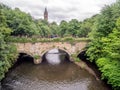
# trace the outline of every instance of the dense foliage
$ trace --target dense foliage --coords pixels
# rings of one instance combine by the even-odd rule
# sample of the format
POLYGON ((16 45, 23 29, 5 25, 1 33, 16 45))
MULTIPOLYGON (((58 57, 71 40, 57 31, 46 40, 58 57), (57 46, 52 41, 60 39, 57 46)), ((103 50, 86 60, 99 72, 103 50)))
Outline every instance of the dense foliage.
POLYGON ((12 66, 17 55, 16 53, 16 49, 15 46, 14 46, 11 44, 6 42, 6 37, 8 37, 10 35, 11 31, 10 27, 9 29, 6 23, 6 20, 4 15, 3 14, 1 8, 0 10, 0 81, 4 76, 5 74, 11 66, 12 66))
POLYGON ((89 60, 96 63, 102 73, 102 79, 103 79, 107 80, 108 84, 111 84, 114 88, 116 90, 120 90, 120 0, 117 1, 117 2, 109 6, 105 6, 101 12, 101 13, 97 18, 92 29, 92 32, 89 34, 91 39, 92 39, 92 42, 90 42, 87 52, 88 57, 89 55, 89 60))
POLYGON ((0 8, 2 12, 6 19, 6 23, 7 25, 12 31, 11 35, 16 36, 25 36, 29 37, 33 36, 40 37, 52 37, 56 36, 63 37, 67 36, 80 37, 87 37, 89 32, 91 31, 91 26, 92 26, 94 22, 94 18, 97 16, 93 16, 92 18, 84 20, 83 22, 80 22, 76 19, 72 19, 71 21, 67 22, 63 20, 64 21, 61 21, 59 25, 55 22, 50 23, 47 21, 40 19, 36 20, 31 17, 30 14, 26 14, 25 12, 19 11, 21 10, 17 8, 13 9, 10 8, 2 4, 0 4, 0 8))

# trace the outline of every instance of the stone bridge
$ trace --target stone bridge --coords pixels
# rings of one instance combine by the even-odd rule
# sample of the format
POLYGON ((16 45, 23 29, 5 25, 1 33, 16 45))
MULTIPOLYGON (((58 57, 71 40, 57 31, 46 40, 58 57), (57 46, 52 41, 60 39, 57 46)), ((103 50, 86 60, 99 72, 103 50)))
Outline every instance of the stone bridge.
POLYGON ((34 59, 34 63, 38 64, 39 63, 43 60, 41 59, 44 54, 48 51, 55 48, 62 50, 68 53, 70 57, 72 54, 76 54, 76 55, 80 53, 86 46, 88 42, 86 41, 81 41, 79 42, 70 43, 68 42, 45 42, 31 43, 16 43, 17 49, 19 53, 25 53, 32 56, 34 59))

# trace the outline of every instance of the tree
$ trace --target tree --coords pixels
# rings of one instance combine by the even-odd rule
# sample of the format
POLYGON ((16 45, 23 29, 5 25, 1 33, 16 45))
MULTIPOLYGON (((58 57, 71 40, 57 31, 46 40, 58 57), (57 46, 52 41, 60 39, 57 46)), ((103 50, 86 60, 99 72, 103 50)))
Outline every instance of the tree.
POLYGON ((72 19, 68 24, 68 29, 66 33, 67 33, 72 36, 75 37, 76 37, 77 33, 77 32, 80 28, 80 26, 78 20, 74 19, 72 19))
POLYGON ((6 19, 3 13, 3 10, 1 8, 0 13, 0 30, 1 34, 3 34, 7 36, 11 33, 11 29, 7 27, 6 20, 6 19))
POLYGON ((63 20, 63 22, 62 20, 59 26, 60 30, 59 32, 59 36, 63 37, 65 34, 69 34, 67 33, 66 33, 68 29, 68 23, 67 22, 63 20))
POLYGON ((98 17, 94 24, 93 30, 92 33, 94 32, 95 33, 90 35, 93 35, 88 47, 87 52, 86 52, 89 57, 89 60, 96 63, 99 69, 102 73, 102 79, 104 79, 108 80, 107 83, 111 84, 114 88, 115 90, 119 90, 120 88, 120 60, 120 41, 120 17, 119 19, 120 11, 120 0, 118 0, 116 3, 109 6, 104 7, 104 8, 101 13, 98 17))
POLYGON ((50 30, 52 35, 58 35, 59 33, 59 28, 56 22, 52 22, 49 26, 50 30))
POLYGON ((7 26, 6 22, 6 18, 4 14, 2 9, 0 9, 0 81, 4 76, 5 74, 8 70, 13 64, 13 63, 15 60, 17 56, 17 53, 15 47, 14 48, 12 44, 11 46, 11 44, 6 42, 6 38, 10 35, 11 31, 11 29, 7 26))

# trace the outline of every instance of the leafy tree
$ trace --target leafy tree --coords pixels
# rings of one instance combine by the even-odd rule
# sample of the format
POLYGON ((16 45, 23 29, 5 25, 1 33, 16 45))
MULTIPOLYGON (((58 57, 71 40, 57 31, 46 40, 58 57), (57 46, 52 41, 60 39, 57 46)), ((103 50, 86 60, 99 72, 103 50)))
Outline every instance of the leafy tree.
POLYGON ((4 76, 5 74, 12 65, 14 61, 15 60, 17 55, 15 47, 13 47, 13 45, 8 44, 6 41, 6 37, 8 37, 10 35, 11 31, 11 29, 7 26, 6 21, 6 19, 3 13, 3 11, 4 10, 0 9, 0 81, 4 76))
POLYGON ((80 29, 80 25, 78 21, 79 20, 73 19, 68 23, 68 29, 66 33, 67 33, 72 36, 75 37, 77 35, 77 31, 80 29))
POLYGON ((52 22, 49 27, 52 34, 53 35, 58 35, 59 31, 59 28, 56 22, 52 22))
POLYGON ((60 29, 59 34, 62 38, 65 34, 69 34, 67 33, 66 33, 68 29, 68 23, 67 22, 63 20, 63 22, 62 20, 59 27, 60 29))
POLYGON ((119 90, 120 88, 120 68, 119 70, 120 66, 120 48, 120 21, 119 17, 120 13, 119 8, 120 10, 120 0, 118 0, 116 3, 109 6, 104 7, 104 8, 99 16, 98 14, 97 20, 95 21, 91 36, 92 36, 92 40, 89 44, 88 51, 87 49, 87 54, 89 57, 90 61, 95 62, 99 68, 102 73, 102 79, 106 79, 108 80, 107 82, 113 86, 115 90, 119 90))

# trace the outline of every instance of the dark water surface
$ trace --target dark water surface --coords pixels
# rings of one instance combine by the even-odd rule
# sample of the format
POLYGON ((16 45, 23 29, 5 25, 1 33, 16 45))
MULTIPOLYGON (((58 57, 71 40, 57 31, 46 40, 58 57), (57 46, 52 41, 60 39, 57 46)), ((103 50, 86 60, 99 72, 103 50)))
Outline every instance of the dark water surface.
POLYGON ((39 65, 35 65, 31 63, 25 62, 21 64, 14 69, 9 72, 6 77, 2 82, 2 90, 110 90, 109 88, 100 81, 98 81, 90 74, 85 70, 82 69, 76 65, 72 63, 68 62, 60 63, 62 64, 53 65, 46 63, 42 63, 39 65))
POLYGON ((22 64, 9 73, 3 82, 3 89, 1 90, 110 90, 102 83, 98 81, 96 81, 96 79, 86 71, 79 68, 79 67, 72 63, 65 63, 61 65, 54 66, 46 64, 45 63, 40 65, 34 65, 30 63, 24 63, 22 64))

